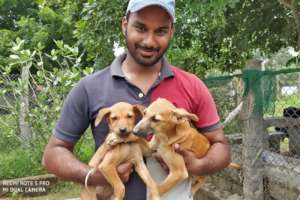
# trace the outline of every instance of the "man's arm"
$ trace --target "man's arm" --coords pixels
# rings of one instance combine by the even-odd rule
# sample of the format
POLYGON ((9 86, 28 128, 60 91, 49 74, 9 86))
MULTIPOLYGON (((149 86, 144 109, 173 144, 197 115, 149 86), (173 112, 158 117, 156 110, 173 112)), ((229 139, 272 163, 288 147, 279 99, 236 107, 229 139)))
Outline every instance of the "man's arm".
MULTIPOLYGON (((87 165, 79 161, 73 154, 74 144, 59 139, 54 136, 52 136, 49 141, 45 149, 43 157, 42 163, 46 170, 53 174, 66 180, 73 181, 79 183, 84 184, 85 178, 88 172, 91 168, 87 165)), ((90 175, 88 185, 99 185, 104 186, 108 185, 103 175, 98 171, 97 171, 90 175)), ((128 163, 124 163, 118 167, 118 171, 121 179, 125 182, 129 179, 130 172, 133 164, 128 163)))
POLYGON ((221 128, 210 132, 206 132, 204 135, 207 137, 211 144, 211 146, 206 156, 200 159, 196 158, 193 152, 185 150, 178 145, 175 145, 175 150, 182 155, 185 161, 187 169, 191 174, 196 175, 205 175, 214 173, 219 171, 227 167, 231 161, 230 148, 229 144, 227 140, 224 135, 223 129, 221 128))

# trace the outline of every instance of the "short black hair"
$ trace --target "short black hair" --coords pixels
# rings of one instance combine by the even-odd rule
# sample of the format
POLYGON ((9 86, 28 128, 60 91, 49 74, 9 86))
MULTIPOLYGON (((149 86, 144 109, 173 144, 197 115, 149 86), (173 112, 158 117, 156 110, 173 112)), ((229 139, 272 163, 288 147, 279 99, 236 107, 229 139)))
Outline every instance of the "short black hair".
POLYGON ((130 13, 132 12, 128 11, 128 13, 126 15, 126 20, 129 21, 130 13))

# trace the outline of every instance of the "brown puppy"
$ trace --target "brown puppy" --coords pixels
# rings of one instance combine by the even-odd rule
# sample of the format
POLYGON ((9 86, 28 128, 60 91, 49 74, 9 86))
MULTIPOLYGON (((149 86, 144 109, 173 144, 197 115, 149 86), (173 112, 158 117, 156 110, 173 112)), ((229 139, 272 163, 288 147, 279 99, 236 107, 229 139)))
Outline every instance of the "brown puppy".
MULTIPOLYGON (((100 110, 95 121, 95 127, 105 118, 107 119, 110 131, 104 143, 96 152, 88 164, 93 168, 97 168, 111 185, 114 190, 114 200, 123 200, 125 193, 125 186, 118 175, 116 167, 120 164, 126 162, 132 162, 137 172, 150 190, 150 193, 147 199, 150 200, 160 200, 158 189, 156 184, 150 175, 143 161, 143 155, 146 155, 150 150, 146 141, 142 138, 137 137, 132 134, 132 131, 136 123, 137 118, 141 115, 141 110, 139 106, 121 102, 109 108, 105 108, 100 110)), ((96 200, 96 191, 95 187, 90 186, 84 188, 80 197, 84 200, 96 200)))
MULTIPOLYGON (((150 133, 155 134, 150 143, 150 148, 157 151, 169 169, 169 173, 167 177, 159 186, 159 193, 161 196, 170 190, 174 186, 188 177, 188 173, 182 156, 175 152, 173 145, 178 143, 184 149, 194 152, 197 157, 200 158, 205 156, 210 147, 210 144, 207 138, 201 134, 194 128, 190 124, 189 120, 198 121, 198 117, 196 115, 189 113, 184 109, 176 108, 172 103, 165 99, 160 98, 155 101, 147 108, 144 111, 144 115, 142 119, 135 127, 133 133, 139 136, 145 136, 150 133)), ((204 182, 204 176, 198 176, 194 178, 192 190, 192 196, 199 189, 204 182)))

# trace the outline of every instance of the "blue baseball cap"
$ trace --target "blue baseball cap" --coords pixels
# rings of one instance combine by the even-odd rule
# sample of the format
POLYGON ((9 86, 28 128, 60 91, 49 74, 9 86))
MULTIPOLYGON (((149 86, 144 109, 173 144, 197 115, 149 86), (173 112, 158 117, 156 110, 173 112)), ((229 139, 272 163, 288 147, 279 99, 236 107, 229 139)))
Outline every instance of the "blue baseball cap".
POLYGON ((175 0, 130 0, 127 9, 126 14, 128 14, 128 12, 136 12, 141 10, 149 6, 158 6, 164 9, 165 9, 172 19, 172 21, 175 21, 175 0))

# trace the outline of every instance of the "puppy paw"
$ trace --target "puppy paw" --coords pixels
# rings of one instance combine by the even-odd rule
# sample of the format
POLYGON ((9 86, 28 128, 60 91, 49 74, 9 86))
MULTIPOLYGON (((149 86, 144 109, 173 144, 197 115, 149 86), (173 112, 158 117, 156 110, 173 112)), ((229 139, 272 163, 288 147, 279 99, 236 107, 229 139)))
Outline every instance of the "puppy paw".
POLYGON ((111 145, 109 146, 114 146, 120 143, 124 142, 124 141, 123 139, 119 137, 114 134, 109 134, 106 139, 106 144, 111 145))

